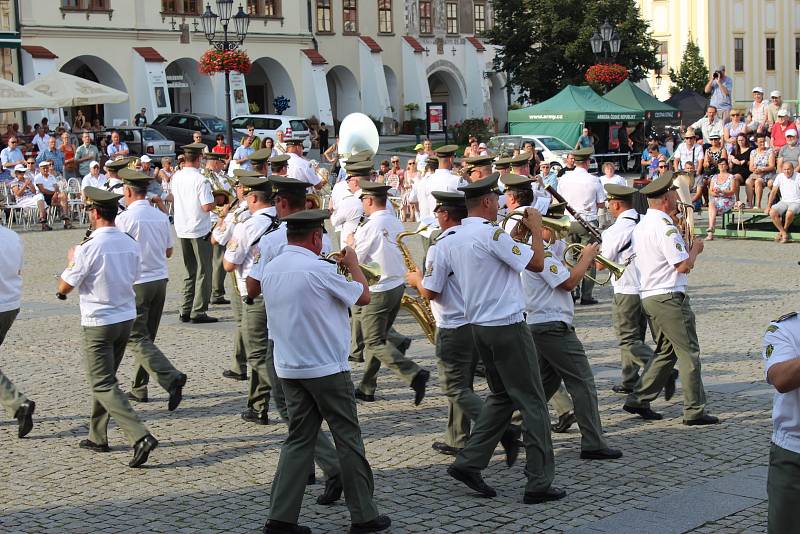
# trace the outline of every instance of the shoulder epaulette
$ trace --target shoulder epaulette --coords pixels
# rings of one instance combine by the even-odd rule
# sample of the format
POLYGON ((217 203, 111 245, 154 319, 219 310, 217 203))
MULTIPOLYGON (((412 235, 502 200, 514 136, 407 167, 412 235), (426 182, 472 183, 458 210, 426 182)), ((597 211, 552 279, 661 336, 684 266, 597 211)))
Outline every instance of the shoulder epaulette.
POLYGON ((363 226, 368 220, 367 218, 363 213, 360 217, 359 221, 358 226, 363 226))
POLYGON ((487 220, 482 223, 485 224, 492 226, 498 226, 497 222, 495 221, 493 221, 487 220))
POLYGON ((431 246, 436 245, 434 244, 446 237, 455 233, 455 230, 450 229, 436 237, 431 243, 431 246))
POLYGON ((132 235, 129 233, 125 232, 125 236, 126 235, 132 239, 135 240, 137 239, 132 235))
POLYGON ((87 236, 78 244, 81 245, 82 245, 89 241, 93 239, 93 237, 91 236, 87 236))
POLYGON ((780 317, 774 321, 772 322, 781 322, 795 317, 799 314, 796 312, 792 312, 784 315, 780 317))

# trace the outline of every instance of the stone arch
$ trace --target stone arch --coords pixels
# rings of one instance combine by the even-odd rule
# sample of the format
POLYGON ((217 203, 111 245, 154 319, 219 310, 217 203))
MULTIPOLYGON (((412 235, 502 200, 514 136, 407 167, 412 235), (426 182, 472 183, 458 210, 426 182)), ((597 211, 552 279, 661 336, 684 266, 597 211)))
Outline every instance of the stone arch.
MULTIPOLYGON (((71 59, 62 65, 59 71, 102 84, 115 89, 128 93, 126 86, 122 78, 115 68, 105 60, 99 57, 91 55, 82 55, 71 59)), ((82 106, 76 109, 81 109, 89 120, 97 118, 107 127, 111 127, 115 121, 126 121, 130 124, 132 117, 130 110, 130 99, 120 104, 113 104, 82 106)))
POLYGON ((213 113, 215 106, 214 92, 211 77, 201 73, 199 69, 199 63, 193 58, 180 58, 169 63, 166 67, 165 71, 167 78, 168 91, 172 109, 175 113, 191 112, 213 113))
POLYGON ((392 68, 384 64, 383 68, 386 81, 390 104, 393 108, 392 117, 396 120, 399 118, 401 110, 401 105, 399 81, 397 76, 392 68))
POLYGON ((448 110, 448 125, 466 120, 467 93, 465 79, 453 64, 448 61, 440 60, 433 63, 427 70, 428 81, 432 102, 446 102, 448 110))
POLYGON ((506 131, 506 126, 508 115, 508 102, 506 84, 506 77, 504 73, 496 72, 492 72, 488 79, 490 87, 490 105, 493 117, 497 120, 498 131, 506 131))
POLYGON ((261 57, 253 62, 253 67, 250 73, 245 78, 249 103, 256 103, 259 107, 258 114, 275 114, 273 103, 275 98, 282 96, 289 100, 289 107, 282 113, 288 115, 298 115, 298 104, 293 83, 287 71, 280 62, 270 57, 261 57))
POLYGON ((327 72, 326 77, 331 108, 333 117, 336 124, 340 123, 344 117, 353 112, 361 112, 361 96, 357 80, 354 74, 346 67, 339 65, 333 67, 327 72))

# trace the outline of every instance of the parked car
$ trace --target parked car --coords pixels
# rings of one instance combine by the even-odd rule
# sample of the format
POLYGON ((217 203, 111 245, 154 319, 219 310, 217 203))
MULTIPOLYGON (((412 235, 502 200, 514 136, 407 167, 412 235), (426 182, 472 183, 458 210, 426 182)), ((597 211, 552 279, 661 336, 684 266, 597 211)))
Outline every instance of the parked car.
MULTIPOLYGON (((209 149, 216 145, 216 134, 227 135, 225 121, 213 115, 198 113, 171 113, 160 115, 151 123, 151 127, 175 142, 176 149, 193 142, 193 133, 197 131, 201 132, 203 143, 207 145, 209 149)), ((232 146, 236 148, 242 135, 234 130, 232 146)))
POLYGON ((304 118, 292 116, 256 114, 257 115, 243 115, 232 118, 232 126, 238 133, 247 134, 246 125, 252 123, 254 127, 256 135, 260 138, 269 137, 277 141, 277 131, 282 129, 285 133, 291 130, 291 137, 294 139, 303 139, 303 153, 306 154, 311 148, 311 137, 308 124, 304 118))
MULTIPOLYGON (((175 143, 153 128, 120 127, 113 130, 119 132, 121 141, 124 141, 128 146, 131 156, 139 157, 145 154, 154 159, 159 159, 163 157, 168 157, 175 158, 175 143)), ((111 131, 108 131, 106 138, 106 144, 111 144, 111 131)))
MULTIPOLYGON (((498 153, 505 150, 521 149, 524 142, 530 141, 534 143, 534 147, 537 151, 541 161, 550 163, 551 167, 558 171, 564 167, 566 157, 573 148, 559 138, 550 135, 528 134, 524 135, 501 135, 492 137, 487 144, 487 148, 493 153, 498 153)), ((596 171, 597 165, 593 157, 590 161, 590 171, 596 171)))

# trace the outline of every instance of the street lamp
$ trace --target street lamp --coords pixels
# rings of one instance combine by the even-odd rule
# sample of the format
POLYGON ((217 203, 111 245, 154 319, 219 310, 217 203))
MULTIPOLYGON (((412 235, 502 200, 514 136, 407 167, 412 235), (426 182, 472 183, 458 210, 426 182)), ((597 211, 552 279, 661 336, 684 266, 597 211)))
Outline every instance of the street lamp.
MULTIPOLYGON (((236 14, 231 17, 234 0, 216 0, 217 13, 212 12, 210 3, 206 5, 206 10, 200 17, 202 23, 204 34, 210 45, 214 46, 218 51, 232 51, 242 45, 246 37, 249 24, 249 16, 245 13, 241 4, 236 14), (228 29, 232 18, 235 32, 235 39, 229 38, 228 29), (216 27, 218 20, 222 27, 221 39, 217 37, 216 27)), ((229 146, 233 147, 233 133, 231 119, 230 71, 225 69, 225 92, 227 139, 229 146)))
POLYGON ((606 18, 604 22, 600 27, 598 32, 596 31, 589 40, 593 54, 598 62, 610 64, 614 61, 620 50, 621 44, 621 38, 617 32, 606 18))

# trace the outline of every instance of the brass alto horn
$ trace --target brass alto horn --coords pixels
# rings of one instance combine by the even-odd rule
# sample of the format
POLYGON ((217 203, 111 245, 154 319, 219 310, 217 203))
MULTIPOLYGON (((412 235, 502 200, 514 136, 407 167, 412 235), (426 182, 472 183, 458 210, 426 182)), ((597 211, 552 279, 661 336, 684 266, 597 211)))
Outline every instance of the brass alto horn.
MULTIPOLYGON (((620 264, 613 261, 598 254, 594 260, 603 265, 608 272, 608 277, 601 281, 587 273, 584 276, 599 285, 606 285, 611 281, 612 277, 617 281, 622 275, 627 267, 633 259, 633 255, 628 259, 625 264, 620 264)), ((572 243, 567 246, 564 252, 563 263, 571 269, 575 266, 576 262, 571 258, 580 254, 586 246, 580 243, 572 243)))
MULTIPOLYGON (((378 282, 382 276, 381 267, 377 262, 372 262, 365 264, 359 264, 359 267, 367 281, 368 285, 372 285, 378 282)), ((343 252, 339 251, 337 252, 333 252, 327 255, 325 258, 339 262, 343 256, 343 252)), ((350 274, 344 266, 340 265, 339 268, 339 273, 350 278, 350 274)))

